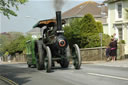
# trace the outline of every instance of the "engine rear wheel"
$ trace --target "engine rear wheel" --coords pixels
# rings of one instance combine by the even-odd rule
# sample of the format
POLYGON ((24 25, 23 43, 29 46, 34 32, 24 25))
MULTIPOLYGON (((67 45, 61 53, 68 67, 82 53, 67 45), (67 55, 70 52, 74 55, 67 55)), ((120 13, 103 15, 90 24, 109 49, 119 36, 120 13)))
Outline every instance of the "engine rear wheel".
POLYGON ((62 59, 60 63, 61 67, 64 68, 68 68, 69 64, 69 63, 68 59, 62 59))
POLYGON ((44 51, 43 50, 41 41, 37 41, 38 52, 37 55, 37 62, 36 66, 38 70, 43 70, 44 68, 44 54, 43 56, 44 51))
POLYGON ((31 66, 32 65, 28 64, 28 68, 31 68, 31 66))
POLYGON ((77 44, 74 44, 73 48, 72 52, 73 51, 72 53, 73 57, 73 61, 75 62, 73 62, 75 69, 80 69, 81 65, 81 59, 82 61, 80 54, 80 50, 77 44))

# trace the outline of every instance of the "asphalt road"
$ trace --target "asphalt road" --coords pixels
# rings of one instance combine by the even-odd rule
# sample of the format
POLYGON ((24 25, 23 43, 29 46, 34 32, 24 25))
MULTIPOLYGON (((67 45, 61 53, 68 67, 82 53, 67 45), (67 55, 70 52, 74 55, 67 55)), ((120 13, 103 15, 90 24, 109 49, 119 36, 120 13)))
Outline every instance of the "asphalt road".
POLYGON ((44 71, 39 71, 35 69, 37 68, 27 68, 27 65, 25 64, 3 64, 5 65, 0 65, 0 75, 5 77, 19 84, 20 85, 128 85, 128 67, 119 67, 107 66, 92 64, 83 64, 81 69, 79 70, 75 70, 72 65, 67 69, 62 69, 58 66, 59 67, 54 68, 54 72, 48 73, 47 73, 44 71))

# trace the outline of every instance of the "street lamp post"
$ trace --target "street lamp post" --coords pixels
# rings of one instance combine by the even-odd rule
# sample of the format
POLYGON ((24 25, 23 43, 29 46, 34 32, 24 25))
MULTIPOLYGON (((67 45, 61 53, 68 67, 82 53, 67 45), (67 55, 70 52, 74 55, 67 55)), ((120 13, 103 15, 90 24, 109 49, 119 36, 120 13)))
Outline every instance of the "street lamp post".
POLYGON ((103 37, 102 33, 99 33, 101 45, 101 61, 102 59, 102 37, 103 37))

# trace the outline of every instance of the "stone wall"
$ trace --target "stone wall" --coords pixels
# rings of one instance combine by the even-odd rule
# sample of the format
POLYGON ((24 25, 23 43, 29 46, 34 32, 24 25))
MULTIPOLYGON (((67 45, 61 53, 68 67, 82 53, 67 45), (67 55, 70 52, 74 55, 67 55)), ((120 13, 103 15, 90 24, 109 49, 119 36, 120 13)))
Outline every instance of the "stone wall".
POLYGON ((125 44, 118 44, 117 55, 117 59, 125 59, 125 44))
POLYGON ((22 54, 16 54, 15 56, 11 56, 10 60, 8 57, 9 56, 4 56, 2 57, 2 61, 7 62, 26 62, 27 60, 26 56, 22 54))
POLYGON ((84 61, 90 61, 103 60, 107 57, 104 56, 106 56, 105 51, 106 48, 102 48, 102 57, 101 54, 101 47, 98 47, 94 48, 84 48, 80 49, 83 62, 84 61))
MULTIPOLYGON (((83 62, 84 61, 92 61, 101 60, 105 60, 106 58, 106 49, 104 46, 102 49, 102 57, 101 54, 101 47, 97 47, 95 48, 84 48, 80 49, 83 62)), ((125 59, 125 47, 124 49, 125 45, 123 44, 118 44, 117 54, 117 58, 118 60, 123 59, 125 59)))
MULTIPOLYGON (((95 48, 82 48, 80 49, 83 62, 84 61, 92 61, 101 60, 105 60, 106 58, 106 51, 105 53, 106 49, 104 46, 102 49, 102 58, 101 55, 101 47, 97 47, 95 48)), ((26 62, 27 60, 26 56, 22 54, 16 54, 15 56, 11 56, 11 57, 10 61, 13 62, 26 62)), ((124 53, 125 49, 124 48, 125 45, 123 44, 119 44, 121 45, 118 45, 117 55, 117 59, 125 59, 125 58, 124 55, 125 57, 124 53)), ((5 56, 1 59, 6 62, 9 61, 7 56, 5 56)))

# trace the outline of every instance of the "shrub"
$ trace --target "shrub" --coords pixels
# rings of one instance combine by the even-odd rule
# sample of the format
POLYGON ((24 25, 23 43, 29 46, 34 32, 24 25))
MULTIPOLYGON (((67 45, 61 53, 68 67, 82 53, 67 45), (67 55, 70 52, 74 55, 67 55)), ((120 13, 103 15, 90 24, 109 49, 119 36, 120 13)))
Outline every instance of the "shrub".
POLYGON ((98 31, 99 33, 103 33, 103 27, 102 23, 98 21, 97 23, 96 21, 98 31))
POLYGON ((125 44, 125 40, 121 40, 120 39, 119 44, 125 44))

